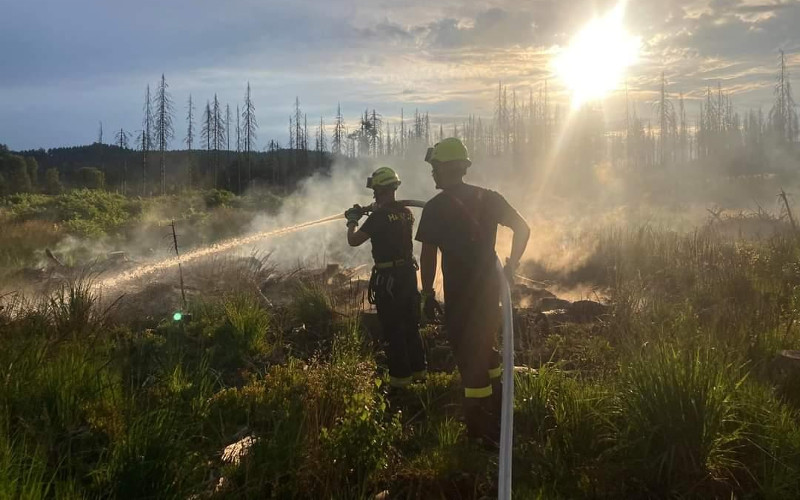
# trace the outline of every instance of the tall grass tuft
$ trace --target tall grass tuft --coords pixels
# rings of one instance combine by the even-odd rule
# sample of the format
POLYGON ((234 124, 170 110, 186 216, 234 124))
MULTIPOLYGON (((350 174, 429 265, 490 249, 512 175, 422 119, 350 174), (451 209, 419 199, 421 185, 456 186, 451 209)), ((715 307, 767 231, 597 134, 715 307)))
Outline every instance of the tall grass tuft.
POLYGON ((292 295, 293 300, 290 306, 290 313, 295 321, 304 325, 308 329, 320 333, 327 333, 328 330, 334 318, 334 305, 330 295, 321 284, 313 283, 299 283, 295 288, 292 295))
POLYGON ((41 499, 49 498, 53 493, 55 480, 52 473, 48 471, 46 455, 42 450, 36 448, 25 442, 21 436, 10 436, 8 427, 4 423, 0 428, 0 498, 41 499))
POLYGON ((515 429, 518 467, 523 467, 528 472, 522 482, 532 489, 542 489, 552 495, 558 492, 572 496, 589 496, 600 482, 606 483, 608 472, 596 474, 601 465, 606 465, 605 456, 615 442, 614 428, 612 423, 615 413, 614 401, 608 388, 596 383, 581 381, 551 365, 544 365, 536 373, 516 375, 516 388, 515 429))
POLYGON ((252 295, 242 293, 229 297, 224 303, 225 318, 230 326, 234 339, 251 353, 268 352, 270 348, 267 336, 271 321, 269 314, 252 295))
POLYGON ((730 489, 736 473, 742 466, 737 453, 743 443, 744 423, 739 419, 737 393, 744 379, 743 371, 714 349, 703 349, 681 352, 670 346, 659 345, 632 362, 624 371, 621 398, 621 414, 622 436, 626 455, 636 469, 634 476, 641 480, 646 491, 655 494, 686 495, 730 489))
POLYGON ((81 277, 61 285, 49 299, 49 311, 54 330, 60 338, 76 338, 94 331, 102 324, 102 315, 97 312, 96 308, 98 301, 98 297, 92 286, 91 279, 81 277))

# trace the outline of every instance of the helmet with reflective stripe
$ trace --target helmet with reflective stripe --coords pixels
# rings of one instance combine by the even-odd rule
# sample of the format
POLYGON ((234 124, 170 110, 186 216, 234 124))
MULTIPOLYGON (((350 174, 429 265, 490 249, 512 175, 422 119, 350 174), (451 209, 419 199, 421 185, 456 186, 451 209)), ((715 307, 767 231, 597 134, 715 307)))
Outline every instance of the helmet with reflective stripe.
POLYGON ((367 180, 367 188, 375 189, 380 188, 396 188, 401 184, 401 180, 395 171, 388 167, 379 167, 367 180))
POLYGON ((432 164, 442 164, 455 165, 465 167, 469 167, 472 163, 468 155, 468 151, 460 139, 453 137, 442 140, 427 150, 425 161, 432 164))

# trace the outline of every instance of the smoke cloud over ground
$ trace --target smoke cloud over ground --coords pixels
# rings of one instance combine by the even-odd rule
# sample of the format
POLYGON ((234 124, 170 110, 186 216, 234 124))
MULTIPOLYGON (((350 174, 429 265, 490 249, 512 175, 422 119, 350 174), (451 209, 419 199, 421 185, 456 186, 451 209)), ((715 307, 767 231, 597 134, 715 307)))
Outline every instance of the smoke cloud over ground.
MULTIPOLYGON (((653 172, 628 172, 604 163, 577 168, 555 155, 550 159, 551 171, 545 176, 540 162, 529 162, 507 155, 502 157, 476 158, 465 179, 469 182, 499 191, 519 210, 531 226, 531 238, 523 260, 535 264, 522 267, 534 279, 569 275, 590 260, 604 231, 610 228, 638 228, 647 226, 687 232, 714 221, 721 222, 733 218, 737 223, 725 225, 730 236, 765 235, 776 229, 769 224, 786 211, 774 195, 783 187, 791 193, 795 177, 782 173, 748 176, 727 176, 697 167, 668 168, 653 172)), ((51 249, 58 256, 67 256, 66 265, 106 260, 110 252, 122 250, 138 264, 147 265, 175 257, 169 221, 177 218, 178 243, 183 254, 232 237, 269 232, 341 213, 355 203, 366 205, 372 202, 372 192, 365 187, 366 179, 379 165, 395 168, 402 180, 397 199, 429 200, 436 193, 429 165, 423 161, 424 147, 411 148, 405 157, 341 159, 333 164, 329 172, 318 173, 300 183, 292 194, 274 201, 275 209, 245 210, 200 197, 175 197, 174 202, 145 202, 136 225, 125 228, 125 235, 110 234, 100 239, 67 236, 51 249)), ((361 275, 367 274, 372 261, 369 243, 353 249, 346 244, 344 220, 339 220, 259 239, 212 255, 243 257, 268 255, 270 264, 283 272, 301 268, 319 268, 333 262, 351 268, 362 266, 361 275)), ((172 280, 175 269, 170 266, 131 281, 131 288, 156 280, 172 280)), ((511 231, 501 228, 498 234, 498 255, 504 260, 511 248, 511 231)), ((112 266, 99 268, 105 281, 121 272, 112 266)), ((266 195, 255 190, 242 199, 241 204, 266 195)), ((422 210, 412 209, 418 221, 422 210)), ((49 262, 42 251, 42 267, 49 262)), ((419 256, 419 245, 415 243, 415 254, 419 256)))

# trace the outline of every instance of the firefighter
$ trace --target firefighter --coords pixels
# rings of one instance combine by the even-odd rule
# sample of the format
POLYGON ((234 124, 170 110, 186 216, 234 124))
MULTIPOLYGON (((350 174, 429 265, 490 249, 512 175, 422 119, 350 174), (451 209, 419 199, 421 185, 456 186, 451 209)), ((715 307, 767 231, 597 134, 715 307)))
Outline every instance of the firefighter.
POLYGON ((380 167, 367 179, 367 188, 373 189, 375 202, 374 209, 359 230, 358 222, 365 213, 365 208, 356 205, 345 212, 347 223, 347 240, 350 246, 358 246, 370 239, 374 263, 369 285, 369 301, 376 306, 379 320, 388 344, 388 356, 390 386, 396 388, 406 387, 414 381, 423 381, 426 377, 426 358, 419 330, 420 299, 417 282, 417 264, 413 257, 412 237, 414 218, 410 210, 396 201, 395 194, 401 183, 399 176, 390 167, 380 167))
POLYGON ((427 203, 423 210, 416 236, 422 244, 420 259, 423 321, 433 315, 438 306, 433 287, 437 266, 437 252, 441 250, 444 291, 444 324, 461 376, 464 389, 464 414, 469 436, 496 444, 499 440, 500 405, 502 396, 500 355, 493 345, 501 323, 499 303, 500 279, 496 271, 495 243, 498 223, 513 230, 512 249, 504 270, 510 284, 531 232, 526 221, 499 193, 465 183, 463 179, 471 165, 467 150, 458 138, 446 138, 427 150, 425 161, 431 164, 433 178, 440 192, 427 203))

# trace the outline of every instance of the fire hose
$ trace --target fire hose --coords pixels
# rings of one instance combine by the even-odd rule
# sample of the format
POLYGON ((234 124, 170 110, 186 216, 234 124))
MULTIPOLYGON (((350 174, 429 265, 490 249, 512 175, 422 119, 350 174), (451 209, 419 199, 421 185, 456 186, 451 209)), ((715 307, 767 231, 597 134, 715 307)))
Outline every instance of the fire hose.
POLYGON ((503 500, 510 499, 512 490, 512 463, 513 429, 514 374, 513 349, 514 345, 513 332, 513 311, 509 284, 506 279, 499 257, 496 261, 496 269, 500 277, 500 300, 503 312, 502 341, 503 345, 502 349, 503 367, 502 378, 503 392, 501 406, 501 426, 498 483, 498 499, 503 500))
MULTIPOLYGON (((427 202, 419 200, 397 200, 397 203, 407 207, 412 207, 423 208, 427 202)), ((368 214, 376 209, 375 203, 374 203, 361 207, 364 214, 368 214)))
MULTIPOLYGON (((503 367, 502 378, 503 392, 501 406, 501 426, 498 474, 498 500, 506 500, 511 498, 512 488, 512 464, 513 430, 514 373, 513 348, 514 344, 513 333, 513 312, 510 287, 505 275, 499 257, 496 261, 496 269, 500 278, 500 301, 502 308, 503 321, 502 328, 502 349, 503 367)), ((415 200, 397 200, 404 206, 423 208, 425 205, 425 201, 415 200)), ((375 208, 374 204, 363 207, 365 213, 371 212, 375 208)))

